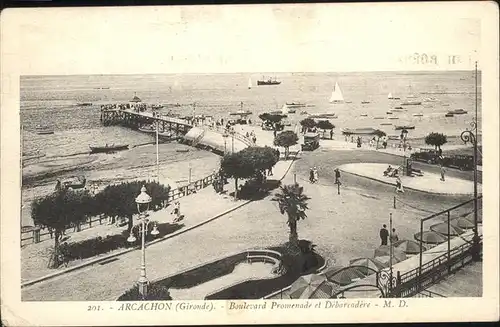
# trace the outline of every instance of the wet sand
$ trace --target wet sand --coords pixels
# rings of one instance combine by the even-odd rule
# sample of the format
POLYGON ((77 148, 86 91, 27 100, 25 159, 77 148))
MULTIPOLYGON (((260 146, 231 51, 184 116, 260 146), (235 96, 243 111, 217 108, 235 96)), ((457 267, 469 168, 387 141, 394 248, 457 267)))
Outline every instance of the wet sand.
MULTIPOLYGON (((156 146, 152 144, 133 148, 127 151, 118 152, 111 154, 90 154, 74 156, 70 158, 42 158, 23 167, 22 207, 21 214, 23 226, 33 226, 30 215, 31 209, 31 202, 35 199, 49 194, 53 191, 58 179, 64 180, 73 176, 84 176, 87 180, 86 188, 90 190, 99 190, 110 184, 139 179, 157 179, 156 154, 156 146)), ((187 183, 191 171, 191 182, 208 175, 219 166, 220 157, 210 152, 201 150, 177 143, 159 144, 160 182, 173 187, 177 187, 187 183)))

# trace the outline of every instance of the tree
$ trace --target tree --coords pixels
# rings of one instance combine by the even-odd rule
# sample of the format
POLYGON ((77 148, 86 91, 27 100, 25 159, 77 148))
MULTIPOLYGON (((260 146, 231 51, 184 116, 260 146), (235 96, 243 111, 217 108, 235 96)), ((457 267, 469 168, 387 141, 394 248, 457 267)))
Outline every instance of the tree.
POLYGON ((109 185, 102 191, 95 196, 95 206, 99 212, 111 217, 124 217, 128 218, 128 232, 130 232, 133 226, 133 215, 137 214, 138 210, 134 199, 140 194, 141 186, 145 186, 148 194, 152 197, 151 208, 162 208, 168 199, 170 188, 158 183, 158 182, 142 180, 123 183, 115 185, 109 185))
POLYGON ((268 146, 263 147, 248 147, 244 149, 239 152, 243 159, 254 171, 254 173, 270 169, 279 161, 279 157, 277 155, 275 150, 268 146))
POLYGON ((274 140, 274 145, 277 146, 284 147, 285 149, 285 159, 288 159, 289 151, 289 147, 297 144, 298 142, 298 137, 296 133, 292 131, 284 131, 279 134, 278 134, 274 140))
POLYGON ((49 262, 49 268, 56 268, 60 265, 59 254, 59 246, 60 238, 64 231, 73 225, 81 223, 85 221, 87 216, 95 213, 95 208, 93 205, 93 199, 88 192, 76 192, 69 190, 59 190, 45 197, 35 200, 32 205, 31 216, 36 225, 51 228, 54 232, 54 248, 51 259, 49 262))
POLYGON ((316 125, 318 128, 323 130, 323 137, 326 130, 331 130, 335 128, 335 126, 328 120, 320 120, 316 125))
POLYGON ((383 131, 378 129, 374 131, 374 135, 378 138, 377 139, 376 149, 378 149, 380 139, 385 136, 386 136, 386 133, 383 131))
POLYGON ((273 201, 277 201, 279 206, 280 212, 287 215, 287 224, 289 227, 289 242, 294 245, 298 245, 298 241, 297 222, 302 219, 305 219, 307 216, 305 211, 309 208, 307 202, 310 198, 303 193, 303 187, 299 186, 299 184, 284 185, 280 187, 280 192, 277 193, 273 199, 273 201))
POLYGON ((228 177, 234 178, 235 182, 235 189, 234 198, 237 199, 238 185, 238 180, 241 178, 248 178, 254 175, 254 170, 251 165, 246 163, 243 156, 240 152, 235 153, 227 154, 222 158, 221 163, 221 169, 224 175, 228 177))
POLYGON ((447 136, 441 133, 436 133, 434 132, 429 134, 425 137, 425 144, 434 146, 437 149, 441 150, 441 146, 447 143, 447 136))
POLYGON ((307 131, 313 129, 317 125, 313 118, 306 118, 302 120, 301 119, 300 123, 303 129, 304 132, 304 130, 307 131))

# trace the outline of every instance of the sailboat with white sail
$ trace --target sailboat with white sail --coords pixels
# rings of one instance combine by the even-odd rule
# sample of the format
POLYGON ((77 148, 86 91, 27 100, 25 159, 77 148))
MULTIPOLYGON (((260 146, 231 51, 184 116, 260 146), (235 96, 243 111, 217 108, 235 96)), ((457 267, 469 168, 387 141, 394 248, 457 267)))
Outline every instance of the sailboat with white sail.
POLYGON ((251 77, 249 77, 248 82, 248 89, 251 89, 252 87, 252 81, 251 77))
POLYGON ((344 103, 344 98, 338 82, 335 83, 334 89, 330 98, 329 102, 334 104, 339 103, 344 103))
POLYGON ((399 100, 400 98, 401 97, 397 97, 393 96, 392 92, 391 91, 388 95, 388 99, 391 100, 399 100))

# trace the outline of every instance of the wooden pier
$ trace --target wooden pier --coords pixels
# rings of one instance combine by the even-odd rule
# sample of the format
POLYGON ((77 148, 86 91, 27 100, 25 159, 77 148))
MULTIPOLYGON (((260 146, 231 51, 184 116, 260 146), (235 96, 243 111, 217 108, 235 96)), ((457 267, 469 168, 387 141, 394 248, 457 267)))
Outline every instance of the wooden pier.
POLYGON ((161 116, 153 117, 152 113, 148 112, 139 112, 128 109, 107 109, 101 110, 100 121, 104 126, 119 125, 132 128, 137 129, 143 125, 159 123, 158 129, 161 131, 169 131, 174 133, 178 136, 185 135, 193 126, 185 120, 171 117, 161 116))

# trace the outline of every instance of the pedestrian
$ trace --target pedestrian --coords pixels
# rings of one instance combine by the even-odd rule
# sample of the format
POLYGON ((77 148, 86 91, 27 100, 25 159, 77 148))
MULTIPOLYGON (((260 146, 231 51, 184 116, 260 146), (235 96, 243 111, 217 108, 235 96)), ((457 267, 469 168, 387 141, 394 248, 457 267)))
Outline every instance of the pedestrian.
POLYGON ((256 136, 254 135, 252 138, 253 143, 256 144, 256 140, 257 140, 256 136))
POLYGON ((393 227, 392 232, 390 236, 390 240, 392 244, 393 244, 399 240, 399 238, 396 232, 395 227, 394 229, 393 227))
POLYGON ((318 171, 316 167, 315 166, 313 170, 314 178, 314 183, 318 182, 319 180, 318 171))
POLYGON ((399 176, 397 177, 396 178, 396 192, 399 192, 404 193, 404 191, 403 187, 402 182, 399 176))
POLYGON ((173 221, 174 222, 176 222, 180 220, 180 205, 179 201, 176 201, 174 205, 174 209, 172 213, 176 216, 173 221))
POLYGON ((314 172, 313 168, 310 168, 309 177, 310 183, 314 183, 314 172))
POLYGON ((341 181, 340 180, 341 176, 340 171, 337 167, 335 170, 335 184, 337 184, 341 185, 341 181))
POLYGON ((445 169, 444 165, 441 164, 440 169, 441 177, 440 179, 441 181, 445 181, 445 169))
POLYGON ((388 227, 384 224, 382 228, 380 230, 381 245, 387 245, 388 237, 389 237, 389 233, 386 227, 388 227))
POLYGON ((332 141, 333 137, 333 129, 331 129, 330 132, 330 138, 332 141))

